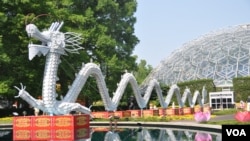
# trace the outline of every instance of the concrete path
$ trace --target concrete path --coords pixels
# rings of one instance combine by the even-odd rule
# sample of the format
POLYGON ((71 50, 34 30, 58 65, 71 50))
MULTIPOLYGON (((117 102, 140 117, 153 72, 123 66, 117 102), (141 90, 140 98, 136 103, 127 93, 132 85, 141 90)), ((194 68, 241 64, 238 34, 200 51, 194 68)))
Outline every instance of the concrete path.
POLYGON ((211 118, 210 121, 217 121, 230 120, 235 120, 234 115, 235 114, 231 114, 229 115, 222 115, 211 118))

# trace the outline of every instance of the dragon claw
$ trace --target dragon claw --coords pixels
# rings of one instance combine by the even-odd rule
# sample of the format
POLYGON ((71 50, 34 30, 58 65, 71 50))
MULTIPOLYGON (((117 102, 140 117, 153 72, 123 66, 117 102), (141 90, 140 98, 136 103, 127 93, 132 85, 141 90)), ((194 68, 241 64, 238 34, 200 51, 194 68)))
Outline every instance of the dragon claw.
POLYGON ((13 87, 16 88, 19 92, 17 96, 14 97, 16 98, 20 97, 25 91, 26 87, 25 85, 24 87, 22 83, 20 83, 21 87, 20 88, 16 86, 13 87))

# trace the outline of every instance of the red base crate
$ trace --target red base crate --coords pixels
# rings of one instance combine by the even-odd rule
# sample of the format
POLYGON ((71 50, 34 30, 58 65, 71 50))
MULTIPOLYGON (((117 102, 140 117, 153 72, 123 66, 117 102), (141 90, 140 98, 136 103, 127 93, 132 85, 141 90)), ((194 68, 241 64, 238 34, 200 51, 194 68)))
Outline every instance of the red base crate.
POLYGON ((101 118, 108 119, 111 115, 115 114, 113 112, 109 112, 105 111, 106 112, 94 112, 90 113, 92 114, 94 118, 101 118))
POLYGON ((178 111, 178 115, 184 115, 184 111, 183 108, 179 108, 178 111))
POLYGON ((166 114, 169 115, 179 115, 179 109, 177 108, 169 108, 166 110, 166 114))
POLYGON ((183 113, 184 115, 189 114, 194 114, 194 108, 188 107, 184 107, 183 109, 183 113))
POLYGON ((131 112, 129 111, 116 111, 115 110, 114 115, 119 117, 122 118, 131 117, 131 112))
POLYGON ((26 140, 70 140, 85 139, 89 138, 90 134, 89 123, 89 115, 74 115, 52 116, 25 116, 21 117, 21 116, 13 118, 13 140, 17 141, 26 140))
POLYGON ((131 115, 131 117, 136 118, 137 117, 141 117, 142 111, 143 110, 127 110, 130 111, 131 115))
POLYGON ((159 116, 166 116, 166 108, 160 108, 158 109, 159 111, 159 116))
POLYGON ((159 115, 159 111, 157 110, 143 110, 143 116, 147 117, 148 116, 158 116, 159 115))

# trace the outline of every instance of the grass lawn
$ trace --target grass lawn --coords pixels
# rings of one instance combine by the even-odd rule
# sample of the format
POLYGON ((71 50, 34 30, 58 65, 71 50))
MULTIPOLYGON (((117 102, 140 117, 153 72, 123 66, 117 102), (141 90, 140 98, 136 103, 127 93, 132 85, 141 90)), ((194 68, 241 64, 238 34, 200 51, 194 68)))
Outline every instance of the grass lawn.
POLYGON ((12 117, 3 117, 5 118, 0 118, 0 124, 12 124, 12 117))

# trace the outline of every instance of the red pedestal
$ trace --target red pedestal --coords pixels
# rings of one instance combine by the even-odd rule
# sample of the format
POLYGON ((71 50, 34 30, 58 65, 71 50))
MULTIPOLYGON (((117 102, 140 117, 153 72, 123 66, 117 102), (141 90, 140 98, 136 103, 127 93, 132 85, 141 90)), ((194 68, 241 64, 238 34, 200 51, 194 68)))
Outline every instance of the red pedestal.
POLYGON ((143 110, 143 116, 147 117, 150 116, 158 116, 159 115, 159 111, 157 110, 143 110))
POLYGON ((108 119, 112 114, 113 116, 113 112, 108 112, 104 111, 106 112, 94 112, 90 113, 95 117, 93 118, 103 118, 108 119))
POLYGON ((32 135, 32 122, 31 117, 14 117, 13 120, 13 140, 30 140, 32 135))
POLYGON ((14 117, 13 122, 13 138, 15 141, 32 140, 63 140, 67 140, 71 141, 79 139, 85 139, 89 138, 90 131, 89 126, 89 115, 67 115, 63 116, 32 116, 14 117))
POLYGON ((159 111, 159 116, 166 116, 166 108, 160 108, 158 109, 159 111))
POLYGON ((169 115, 179 115, 179 108, 169 108, 166 110, 166 114, 169 115))
POLYGON ((115 110, 114 115, 119 117, 122 118, 131 117, 131 111, 116 111, 115 110))
POLYGON ((184 111, 183 108, 179 108, 178 111, 178 115, 184 115, 184 111))
POLYGON ((142 110, 127 110, 130 111, 131 115, 131 117, 137 118, 135 117, 141 117, 142 110))
POLYGON ((194 114, 194 108, 188 107, 184 107, 183 109, 183 113, 184 115, 189 114, 194 114))

